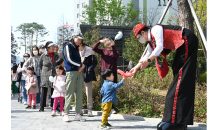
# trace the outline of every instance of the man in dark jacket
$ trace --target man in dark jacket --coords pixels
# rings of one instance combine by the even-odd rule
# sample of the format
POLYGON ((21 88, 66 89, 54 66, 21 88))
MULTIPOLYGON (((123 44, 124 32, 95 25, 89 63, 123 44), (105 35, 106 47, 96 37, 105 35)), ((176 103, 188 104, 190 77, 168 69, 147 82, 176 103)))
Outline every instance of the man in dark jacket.
POLYGON ((74 119, 75 120, 85 121, 85 119, 80 116, 80 112, 82 107, 82 86, 83 82, 82 79, 82 75, 81 71, 86 67, 84 66, 86 65, 82 64, 78 49, 79 46, 83 38, 83 37, 82 33, 77 32, 72 34, 73 37, 70 42, 64 45, 62 52, 64 60, 64 63, 66 71, 66 90, 65 103, 64 110, 65 114, 63 118, 63 121, 65 121, 69 122, 69 118, 68 116, 70 107, 74 92, 75 92, 75 96, 76 102, 75 101, 76 111, 76 115, 74 119))

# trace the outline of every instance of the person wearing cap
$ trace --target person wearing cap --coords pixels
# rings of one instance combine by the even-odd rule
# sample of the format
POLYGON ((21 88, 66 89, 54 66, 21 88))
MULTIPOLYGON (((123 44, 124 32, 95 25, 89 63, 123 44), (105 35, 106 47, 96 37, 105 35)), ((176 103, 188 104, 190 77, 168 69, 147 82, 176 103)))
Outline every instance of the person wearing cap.
POLYGON ((186 28, 180 26, 166 25, 156 25, 151 28, 149 28, 144 25, 140 23, 136 25, 133 29, 134 35, 135 33, 135 38, 138 38, 139 42, 142 43, 148 42, 148 50, 145 55, 134 68, 129 71, 135 74, 140 67, 141 71, 145 69, 151 61, 155 59, 158 72, 161 78, 164 78, 168 72, 169 69, 166 62, 166 57, 170 52, 172 50, 176 50, 176 53, 172 67, 174 78, 166 96, 165 103, 164 116, 161 122, 157 126, 158 130, 180 129, 184 129, 189 125, 193 125, 194 102, 195 92, 195 86, 196 64, 197 60, 198 40, 197 36, 190 30, 186 28), (164 56, 163 63, 159 61, 158 57, 160 54, 164 56))
MULTIPOLYGON (((56 73, 55 70, 56 62, 59 58, 59 56, 55 53, 54 52, 54 43, 52 41, 48 41, 45 46, 46 50, 48 51, 41 55, 41 56, 38 64, 40 69, 41 75, 41 83, 40 85, 42 89, 40 104, 40 108, 39 111, 42 112, 44 111, 44 107, 46 107, 46 101, 47 93, 48 89, 51 89, 51 96, 53 93, 53 86, 52 82, 49 81, 49 77, 51 76, 54 77, 56 73)), ((51 106, 53 106, 53 102, 54 100, 52 97, 51 99, 51 106)))
POLYGON ((74 120, 76 120, 85 121, 85 120, 80 114, 80 113, 82 106, 82 91, 83 79, 81 71, 86 67, 84 66, 86 65, 82 64, 81 59, 79 52, 79 46, 83 39, 83 34, 80 32, 76 32, 72 34, 72 38, 69 43, 64 44, 62 52, 64 60, 64 63, 66 71, 66 89, 65 104, 64 109, 65 115, 64 113, 63 121, 69 121, 69 116, 68 116, 72 99, 73 99, 73 95, 75 92, 75 100, 76 98, 75 106, 76 114, 74 120))
POLYGON ((39 50, 39 56, 46 52, 45 47, 43 44, 41 44, 38 46, 39 50))

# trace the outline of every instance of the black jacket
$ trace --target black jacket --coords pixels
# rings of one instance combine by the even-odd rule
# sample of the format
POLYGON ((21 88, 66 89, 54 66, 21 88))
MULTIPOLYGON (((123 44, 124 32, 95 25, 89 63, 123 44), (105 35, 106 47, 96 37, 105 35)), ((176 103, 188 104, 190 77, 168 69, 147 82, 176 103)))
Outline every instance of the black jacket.
POLYGON ((62 51, 64 62, 66 70, 66 72, 71 71, 78 71, 78 67, 82 67, 81 59, 79 53, 78 48, 79 47, 74 44, 76 43, 67 43, 69 44, 65 44, 62 51))
POLYGON ((84 82, 86 83, 92 81, 97 81, 96 78, 95 72, 94 69, 96 67, 97 63, 97 59, 96 59, 95 55, 89 55, 89 56, 84 58, 83 64, 85 65, 84 72, 84 82))

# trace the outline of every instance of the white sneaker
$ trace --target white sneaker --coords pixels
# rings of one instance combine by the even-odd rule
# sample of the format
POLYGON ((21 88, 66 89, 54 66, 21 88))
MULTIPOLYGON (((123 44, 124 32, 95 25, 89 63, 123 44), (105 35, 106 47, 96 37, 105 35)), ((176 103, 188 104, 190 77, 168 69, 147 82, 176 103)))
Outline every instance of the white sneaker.
POLYGON ((80 115, 83 116, 83 112, 81 108, 80 115))
POLYGON ((63 121, 68 122, 69 122, 69 116, 68 115, 64 115, 63 117, 63 121))
POLYGON ((25 105, 27 105, 27 102, 22 103, 25 105))
POLYGON ((101 128, 102 129, 109 130, 110 128, 110 127, 105 125, 101 125, 100 129, 101 128))
POLYGON ((80 121, 83 122, 87 120, 80 115, 75 115, 75 116, 74 120, 76 121, 80 121))
POLYGON ((88 110, 88 115, 87 116, 89 117, 93 117, 92 112, 92 110, 88 110))
POLYGON ((60 116, 64 116, 64 111, 62 111, 61 113, 60 111, 60 116))

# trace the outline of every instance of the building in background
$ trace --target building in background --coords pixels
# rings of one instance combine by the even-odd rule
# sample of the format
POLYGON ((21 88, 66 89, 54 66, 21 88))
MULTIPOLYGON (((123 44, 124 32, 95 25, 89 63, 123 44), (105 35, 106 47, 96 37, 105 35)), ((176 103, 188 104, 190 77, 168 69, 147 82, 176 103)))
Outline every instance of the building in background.
MULTIPOLYGON (((164 11, 169 0, 140 0, 139 3, 139 7, 141 12, 142 12, 139 17, 140 17, 143 23, 149 26, 153 26, 153 25, 157 24, 161 17, 164 11)), ((177 17, 175 16, 178 16, 178 10, 177 1, 175 0, 173 0, 166 14, 162 23, 160 24, 168 24, 169 22, 173 25, 176 25, 177 17)))
POLYGON ((74 9, 74 24, 75 26, 74 27, 75 31, 80 30, 80 25, 82 20, 83 20, 85 19, 81 16, 84 15, 82 13, 84 9, 83 7, 86 5, 92 6, 92 0, 75 0, 74 9))
MULTIPOLYGON (((139 9, 141 13, 137 19, 136 20, 140 19, 141 20, 143 24, 145 24, 149 26, 153 26, 153 25, 157 24, 162 15, 165 8, 169 0, 122 0, 122 5, 125 6, 131 1, 135 2, 134 9, 139 9)), ((76 0, 74 6, 74 25, 75 25, 74 29, 76 30, 80 30, 80 25, 82 20, 84 20, 82 12, 84 9, 83 7, 86 5, 92 6, 92 0, 76 0)), ((162 24, 169 24, 169 22, 173 25, 177 24, 176 23, 176 17, 174 18, 171 17, 171 18, 168 16, 178 16, 178 12, 177 1, 173 0, 175 1, 172 1, 170 8, 169 8, 163 21, 162 24)))

